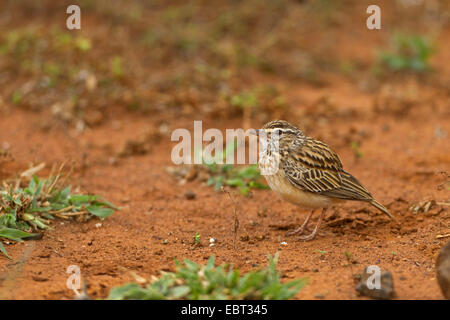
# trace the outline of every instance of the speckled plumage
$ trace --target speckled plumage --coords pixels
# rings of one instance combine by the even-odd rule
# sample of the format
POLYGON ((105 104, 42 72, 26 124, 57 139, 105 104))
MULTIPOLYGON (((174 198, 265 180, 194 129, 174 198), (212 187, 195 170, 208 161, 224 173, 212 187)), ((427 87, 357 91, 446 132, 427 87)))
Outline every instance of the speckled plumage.
POLYGON ((267 174, 265 177, 270 187, 284 199, 299 206, 311 208, 326 208, 334 203, 346 200, 351 200, 368 202, 390 217, 393 218, 387 209, 375 200, 366 188, 354 177, 344 170, 338 155, 326 144, 305 135, 297 128, 286 121, 278 120, 270 122, 263 126, 261 132, 267 136, 267 148, 261 152, 259 164, 263 175, 267 168, 274 165, 278 165, 278 170, 273 174, 267 174), (278 135, 278 150, 274 142, 278 135))

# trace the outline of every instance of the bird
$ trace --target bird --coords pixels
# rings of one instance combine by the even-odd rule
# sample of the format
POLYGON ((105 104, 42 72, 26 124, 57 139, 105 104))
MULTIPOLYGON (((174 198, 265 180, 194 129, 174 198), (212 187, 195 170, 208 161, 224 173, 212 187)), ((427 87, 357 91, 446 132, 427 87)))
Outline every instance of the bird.
POLYGON ((267 123, 260 129, 252 129, 251 134, 259 136, 261 144, 258 165, 270 188, 274 191, 283 199, 298 206, 311 209, 306 218, 299 228, 287 233, 288 236, 297 235, 300 240, 308 241, 314 239, 325 215, 327 208, 338 203, 348 200, 367 202, 392 219, 395 219, 386 207, 373 198, 370 192, 351 174, 344 170, 342 163, 337 154, 325 143, 305 135, 301 130, 284 120, 275 120, 267 123), (310 234, 304 235, 314 210, 322 208, 318 221, 310 234))

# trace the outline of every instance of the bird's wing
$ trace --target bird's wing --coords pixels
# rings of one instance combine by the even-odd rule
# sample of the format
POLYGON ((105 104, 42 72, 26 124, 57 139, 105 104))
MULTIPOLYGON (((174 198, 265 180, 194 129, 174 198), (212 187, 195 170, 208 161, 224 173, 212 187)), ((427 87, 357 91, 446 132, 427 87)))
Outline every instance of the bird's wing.
POLYGON ((342 184, 340 188, 323 192, 322 194, 332 197, 340 199, 351 200, 365 201, 369 201, 373 200, 373 198, 369 191, 352 175, 342 170, 341 174, 342 184))
POLYGON ((293 143, 285 155, 286 159, 283 163, 283 169, 289 181, 295 186, 307 191, 315 193, 321 193, 332 190, 339 189, 342 185, 342 180, 341 176, 342 164, 336 153, 332 150, 326 144, 308 137, 301 144, 293 143))
POLYGON ((306 138, 302 144, 293 143, 286 154, 287 160, 284 164, 283 169, 289 181, 295 186, 307 191, 339 199, 369 201, 373 199, 369 192, 355 177, 343 170, 342 164, 337 154, 326 144, 317 140, 310 138, 306 138))

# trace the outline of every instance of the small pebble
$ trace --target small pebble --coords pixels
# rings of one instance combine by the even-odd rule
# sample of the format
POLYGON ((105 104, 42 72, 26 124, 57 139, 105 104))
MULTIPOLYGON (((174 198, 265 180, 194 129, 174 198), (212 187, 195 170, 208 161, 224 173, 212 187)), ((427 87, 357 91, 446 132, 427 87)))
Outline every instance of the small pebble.
POLYGON ((380 270, 380 281, 379 279, 380 288, 369 288, 369 284, 373 285, 377 283, 376 282, 374 276, 376 276, 376 273, 368 273, 368 267, 366 267, 363 272, 360 281, 356 287, 356 289, 361 295, 369 297, 375 299, 392 299, 395 295, 394 289, 393 278, 391 272, 384 270, 380 270))
POLYGON ((191 200, 195 199, 196 197, 196 193, 193 192, 193 191, 187 190, 189 191, 186 191, 185 195, 186 199, 191 200))
POLYGON ((241 235, 240 238, 241 241, 249 241, 249 235, 245 234, 247 235, 241 235))

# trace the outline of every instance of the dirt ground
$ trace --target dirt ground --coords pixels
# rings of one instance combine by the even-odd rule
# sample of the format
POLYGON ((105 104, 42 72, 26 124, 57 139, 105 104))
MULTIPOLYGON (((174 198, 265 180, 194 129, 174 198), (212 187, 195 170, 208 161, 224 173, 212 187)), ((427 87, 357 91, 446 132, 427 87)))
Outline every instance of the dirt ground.
MULTIPOLYGON (((244 272, 267 265, 267 255, 280 251, 278 267, 285 280, 308 277, 310 282, 294 297, 300 299, 362 299, 355 290, 355 275, 371 264, 392 271, 397 299, 443 299, 435 275, 435 260, 440 249, 450 238, 436 236, 449 234, 450 114, 450 29, 448 24, 437 35, 439 47, 431 62, 434 72, 428 76, 393 76, 374 84, 364 70, 352 76, 326 70, 321 73, 322 84, 294 78, 278 72, 268 74, 250 71, 247 78, 253 83, 278 85, 288 103, 284 118, 298 125, 309 135, 325 141, 339 154, 345 169, 355 175, 399 221, 392 221, 364 203, 351 202, 329 209, 319 237, 306 243, 284 235, 286 231, 299 225, 309 212, 282 201, 268 190, 255 190, 250 197, 237 195, 240 226, 236 248, 233 247, 233 206, 228 196, 199 181, 180 182, 167 172, 167 167, 172 166, 170 132, 177 128, 193 129, 193 120, 203 120, 203 128, 238 128, 243 126, 243 118, 240 114, 227 117, 188 108, 181 111, 131 111, 123 106, 124 100, 111 98, 99 111, 101 120, 81 130, 71 122, 60 122, 48 108, 21 107, 10 102, 11 85, 3 81, 0 124, 0 145, 7 146, 12 158, 0 162, 0 179, 15 177, 30 166, 45 162, 47 167, 39 174, 46 175, 54 163, 71 162, 75 168, 70 184, 83 192, 101 195, 122 208, 96 226, 96 218, 84 223, 56 221, 41 240, 29 241, 5 246, 13 261, 0 256, 0 299, 72 299, 74 294, 66 288, 67 266, 78 265, 87 284, 87 293, 94 298, 106 298, 111 287, 135 280, 133 273, 146 278, 174 269, 174 258, 204 262, 213 254, 217 263, 230 263, 244 272), (118 153, 127 143, 146 136, 148 143, 146 152, 119 157, 118 153), (425 201, 433 201, 429 211, 409 209, 425 201), (351 141, 358 141, 363 156, 357 157, 351 146, 351 141), (147 134, 162 124, 168 127, 152 137, 147 134), (194 245, 193 238, 197 232, 201 235, 201 246, 194 245), (184 196, 188 190, 197 196, 190 200, 184 196), (218 239, 215 246, 209 247, 209 238, 218 239), (351 252, 350 264, 344 252, 351 252)), ((373 51, 386 39, 365 29, 358 34, 345 33, 357 23, 343 20, 337 26, 339 36, 333 46, 339 56, 357 60, 366 66, 373 58, 373 51)), ((177 67, 174 63, 151 74, 151 65, 144 64, 146 69, 139 71, 152 79, 177 67)), ((268 112, 261 116, 253 116, 250 120, 252 127, 259 127, 276 114, 268 112)), ((87 16, 89 26, 99 24, 96 14, 87 16)), ((136 51, 137 58, 129 63, 143 63, 142 52, 136 51)), ((350 10, 360 10, 360 16, 365 17, 364 3, 350 10)), ((132 91, 136 82, 126 80, 128 88, 132 91)), ((10 61, 3 60, 1 65, 5 71, 10 61)), ((11 82, 19 83, 18 77, 28 77, 22 74, 11 82)))

